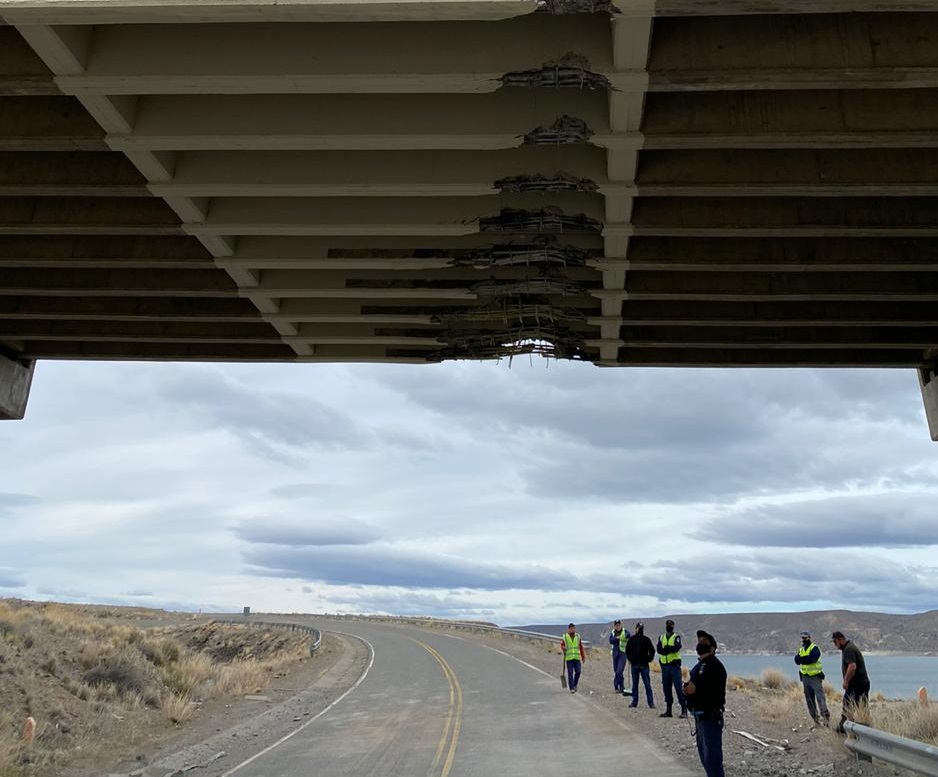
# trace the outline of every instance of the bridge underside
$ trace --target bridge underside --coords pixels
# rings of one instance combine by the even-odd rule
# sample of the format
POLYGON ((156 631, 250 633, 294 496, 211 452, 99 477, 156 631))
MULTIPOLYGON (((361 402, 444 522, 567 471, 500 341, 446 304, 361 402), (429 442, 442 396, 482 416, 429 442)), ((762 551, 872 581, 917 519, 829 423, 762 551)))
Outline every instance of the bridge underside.
POLYGON ((532 351, 604 365, 914 367, 929 382, 938 342, 938 18, 929 1, 622 0, 617 7, 581 0, 235 1, 0 0, 0 230, 0 354, 21 365, 37 359, 109 359, 417 362, 501 357, 532 351))

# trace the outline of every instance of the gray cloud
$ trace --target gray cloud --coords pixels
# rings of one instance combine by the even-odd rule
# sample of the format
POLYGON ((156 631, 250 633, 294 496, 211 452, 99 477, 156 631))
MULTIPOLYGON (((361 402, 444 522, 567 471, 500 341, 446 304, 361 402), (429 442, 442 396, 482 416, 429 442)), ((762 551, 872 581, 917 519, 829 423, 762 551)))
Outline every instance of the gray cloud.
POLYGON ((773 551, 727 554, 714 553, 677 560, 661 560, 654 570, 635 575, 629 593, 689 602, 826 602, 849 609, 883 606, 904 611, 934 607, 934 592, 938 586, 938 568, 905 565, 869 554, 815 549, 778 549, 773 551))
POLYGON ((0 518, 14 515, 16 511, 22 508, 38 504, 40 499, 32 495, 16 493, 0 493, 0 518))
POLYGON ((297 578, 334 584, 353 584, 410 588, 502 590, 519 588, 552 590, 576 587, 582 583, 575 575, 541 566, 526 566, 480 562, 424 551, 408 550, 380 545, 363 546, 301 547, 252 547, 245 552, 244 559, 255 574, 297 578))
POLYGON ((758 547, 914 547, 938 544, 938 522, 930 493, 888 493, 873 495, 850 495, 790 503, 758 506, 710 520, 691 536, 718 543, 758 547))
POLYGON ((244 521, 234 528, 238 537, 250 543, 283 545, 284 546, 317 546, 362 545, 372 543, 379 539, 381 535, 374 527, 352 518, 279 518, 256 518, 244 521))
POLYGON ((299 499, 310 497, 322 496, 335 490, 335 486, 330 484, 316 483, 297 483, 280 486, 270 489, 269 493, 274 497, 286 499, 299 499))
POLYGON ((201 421, 215 427, 225 428, 266 455, 282 456, 275 447, 302 448, 313 446, 352 447, 361 445, 366 437, 347 414, 300 393, 280 390, 258 390, 238 382, 219 370, 206 368, 188 371, 177 379, 165 382, 158 388, 163 398, 195 412, 201 421))
POLYGON ((132 591, 125 592, 122 596, 133 597, 154 597, 155 595, 153 592, 144 590, 130 590, 132 591))
POLYGON ((520 472, 531 495, 632 502, 682 502, 727 499, 821 487, 835 490, 875 481, 906 488, 936 482, 933 469, 917 467, 929 446, 922 432, 922 412, 914 381, 905 374, 868 371, 644 370, 579 372, 569 364, 547 370, 532 370, 522 381, 506 370, 449 370, 425 381, 397 372, 386 382, 412 401, 466 430, 485 429, 488 436, 536 451, 522 460, 520 472))
POLYGON ((0 567, 0 588, 14 589, 26 587, 26 581, 21 571, 4 567, 0 567))

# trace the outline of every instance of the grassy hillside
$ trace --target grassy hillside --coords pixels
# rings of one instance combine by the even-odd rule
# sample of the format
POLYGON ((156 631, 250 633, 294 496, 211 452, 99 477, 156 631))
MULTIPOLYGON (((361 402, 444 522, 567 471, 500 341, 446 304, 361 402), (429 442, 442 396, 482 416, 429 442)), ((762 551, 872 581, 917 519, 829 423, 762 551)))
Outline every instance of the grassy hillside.
POLYGON ((0 600, 0 777, 56 774, 78 754, 87 759, 121 752, 158 728, 170 728, 187 722, 205 699, 255 692, 263 688, 275 670, 309 656, 308 637, 292 632, 254 630, 244 627, 179 621, 159 628, 142 629, 127 622, 167 620, 167 613, 4 600, 0 600), (23 727, 29 716, 37 722, 33 744, 22 742, 23 727))

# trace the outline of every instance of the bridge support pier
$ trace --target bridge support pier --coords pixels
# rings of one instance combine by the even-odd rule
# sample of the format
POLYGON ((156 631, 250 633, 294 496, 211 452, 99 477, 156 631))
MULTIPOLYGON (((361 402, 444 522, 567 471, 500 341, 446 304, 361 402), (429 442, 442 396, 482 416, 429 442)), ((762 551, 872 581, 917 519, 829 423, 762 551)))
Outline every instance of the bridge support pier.
POLYGON ((20 362, 0 355, 0 420, 18 420, 24 417, 34 369, 34 362, 20 362))
POLYGON ((928 367, 918 369, 919 380, 930 436, 933 441, 938 441, 938 368, 928 367))

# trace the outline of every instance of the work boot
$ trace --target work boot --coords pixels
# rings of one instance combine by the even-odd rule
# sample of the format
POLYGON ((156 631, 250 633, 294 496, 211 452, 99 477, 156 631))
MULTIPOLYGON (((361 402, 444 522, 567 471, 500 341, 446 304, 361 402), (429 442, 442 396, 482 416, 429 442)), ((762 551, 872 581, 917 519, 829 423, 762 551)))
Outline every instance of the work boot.
POLYGON ((668 705, 665 712, 659 714, 659 717, 664 718, 669 718, 673 717, 672 713, 672 709, 671 705, 668 705))

